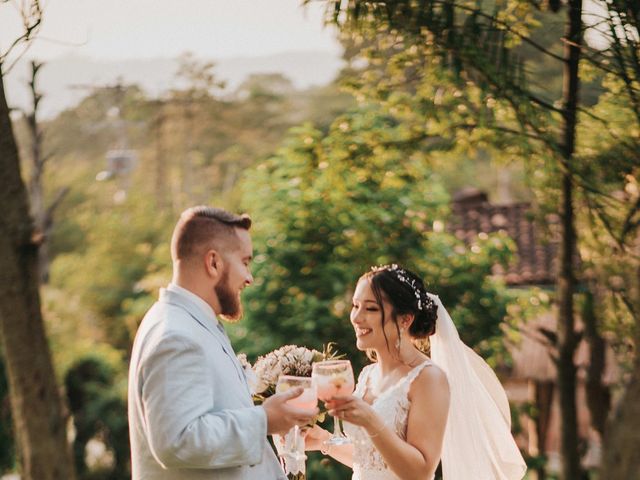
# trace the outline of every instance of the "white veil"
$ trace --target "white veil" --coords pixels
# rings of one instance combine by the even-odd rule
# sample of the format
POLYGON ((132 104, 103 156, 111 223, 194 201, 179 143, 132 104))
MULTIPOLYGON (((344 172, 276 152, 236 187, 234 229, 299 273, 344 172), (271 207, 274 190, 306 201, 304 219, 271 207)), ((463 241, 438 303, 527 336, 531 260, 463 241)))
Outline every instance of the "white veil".
POLYGON ((511 421, 508 400, 505 392, 494 372, 483 359, 461 341, 453 321, 437 296, 429 294, 437 306, 437 321, 435 334, 431 336, 431 357, 434 363, 446 373, 450 389, 450 405, 443 446, 442 457, 443 480, 521 480, 526 473, 526 465, 510 431, 511 421))

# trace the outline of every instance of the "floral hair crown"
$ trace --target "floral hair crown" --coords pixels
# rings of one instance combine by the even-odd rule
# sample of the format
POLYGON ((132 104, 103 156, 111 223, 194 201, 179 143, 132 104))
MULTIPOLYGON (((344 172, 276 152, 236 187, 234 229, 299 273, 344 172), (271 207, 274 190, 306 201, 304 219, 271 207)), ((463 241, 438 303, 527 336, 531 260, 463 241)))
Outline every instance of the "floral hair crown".
POLYGON ((418 310, 422 311, 433 308, 434 304, 433 299, 428 294, 425 289, 419 286, 415 279, 410 278, 410 277, 406 270, 395 264, 376 266, 371 268, 372 272, 387 271, 393 273, 397 280, 411 288, 417 300, 417 306, 418 310))

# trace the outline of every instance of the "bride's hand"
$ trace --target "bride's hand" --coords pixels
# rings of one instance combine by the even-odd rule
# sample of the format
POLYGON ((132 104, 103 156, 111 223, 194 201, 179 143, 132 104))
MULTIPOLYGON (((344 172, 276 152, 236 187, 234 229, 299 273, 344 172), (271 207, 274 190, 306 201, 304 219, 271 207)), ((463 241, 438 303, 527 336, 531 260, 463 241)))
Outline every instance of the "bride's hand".
POLYGON ((380 422, 380 419, 371 406, 363 400, 354 396, 336 397, 325 404, 329 414, 354 425, 362 427, 369 431, 371 429, 375 430, 380 422))
POLYGON ((304 433, 305 446, 305 450, 309 451, 312 450, 322 450, 322 446, 323 442, 327 440, 331 435, 331 433, 317 425, 312 426, 314 427, 303 429, 304 433))

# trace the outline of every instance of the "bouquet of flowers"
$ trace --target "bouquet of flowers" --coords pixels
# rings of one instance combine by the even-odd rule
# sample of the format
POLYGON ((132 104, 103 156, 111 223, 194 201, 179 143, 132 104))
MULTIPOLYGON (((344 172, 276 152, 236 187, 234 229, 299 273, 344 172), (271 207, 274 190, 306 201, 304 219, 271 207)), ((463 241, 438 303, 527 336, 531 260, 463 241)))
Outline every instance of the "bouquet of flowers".
MULTIPOLYGON (((311 377, 313 363, 343 357, 335 351, 333 343, 328 343, 322 351, 294 345, 285 345, 258 358, 252 367, 245 354, 239 354, 238 358, 244 369, 255 404, 259 405, 267 398, 276 393, 278 378, 282 375, 289 375, 305 377, 311 377)), ((282 454, 285 470, 290 480, 305 480, 304 449, 304 442, 298 442, 301 444, 291 447, 299 451, 298 455, 288 459, 286 454, 282 454)), ((326 411, 322 411, 316 418, 314 423, 324 420, 326 411)), ((284 440, 286 444, 292 443, 288 433, 284 440)), ((281 439, 274 439, 277 449, 281 439)))
POLYGON ((294 345, 285 345, 258 358, 252 367, 245 354, 239 354, 238 358, 245 372, 253 398, 254 402, 257 406, 276 392, 276 386, 280 375, 290 375, 306 377, 310 377, 312 372, 312 364, 316 362, 339 359, 345 356, 337 354, 333 343, 328 343, 321 352, 317 350, 294 345))

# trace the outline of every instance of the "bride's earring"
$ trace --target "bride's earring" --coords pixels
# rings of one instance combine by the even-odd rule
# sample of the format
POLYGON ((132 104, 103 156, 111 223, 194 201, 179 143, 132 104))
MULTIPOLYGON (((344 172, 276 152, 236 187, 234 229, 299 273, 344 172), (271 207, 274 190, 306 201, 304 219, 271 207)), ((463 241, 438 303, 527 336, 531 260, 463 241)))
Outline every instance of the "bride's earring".
POLYGON ((402 337, 402 333, 403 329, 399 329, 398 334, 398 338, 395 345, 399 355, 400 352, 401 343, 402 337))

